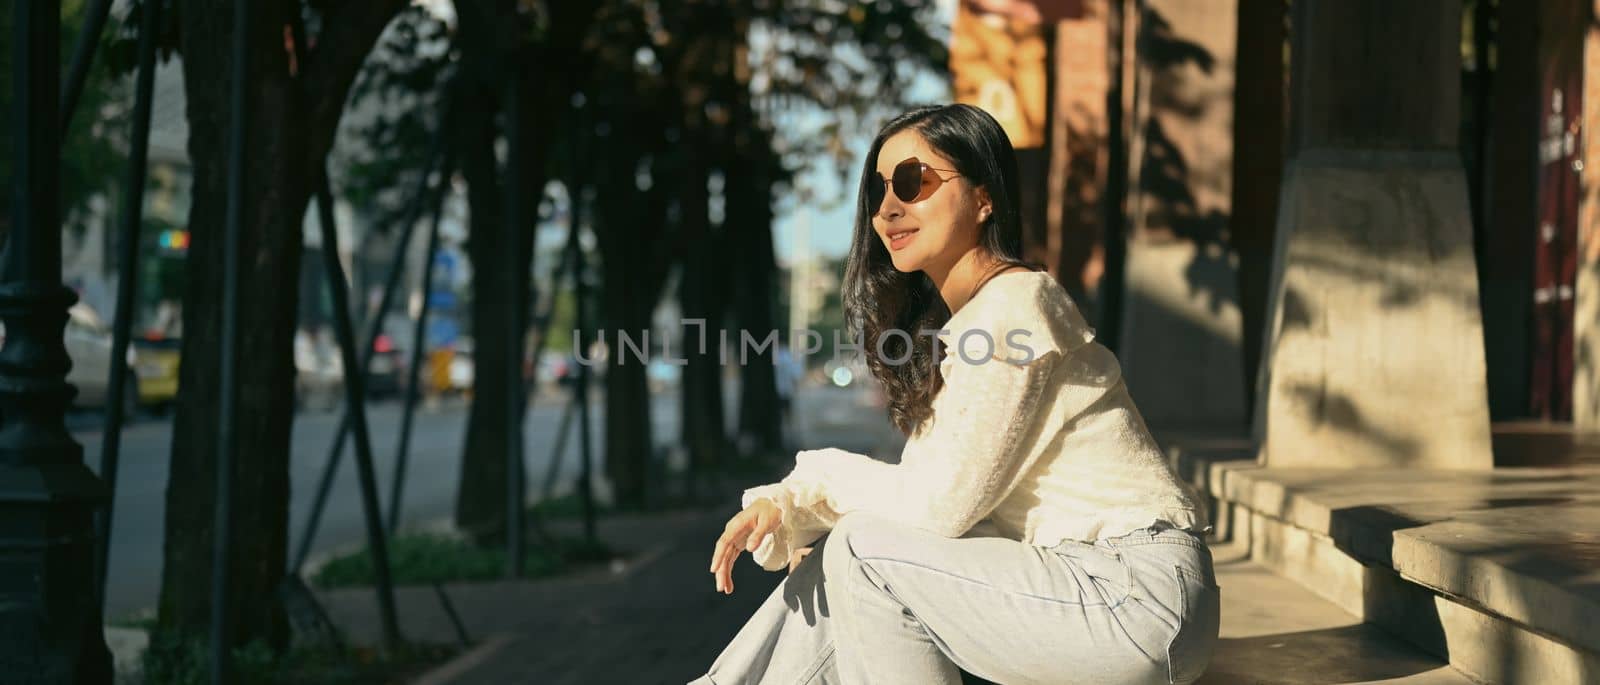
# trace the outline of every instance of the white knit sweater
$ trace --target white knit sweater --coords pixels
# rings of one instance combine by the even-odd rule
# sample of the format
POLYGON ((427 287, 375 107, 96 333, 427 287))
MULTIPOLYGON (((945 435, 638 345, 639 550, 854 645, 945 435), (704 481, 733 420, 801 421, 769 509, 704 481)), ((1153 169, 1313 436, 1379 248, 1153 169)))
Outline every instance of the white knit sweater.
POLYGON ((742 507, 761 497, 770 498, 782 512, 781 523, 751 555, 761 567, 772 572, 785 568, 792 550, 815 542, 846 512, 866 511, 947 537, 994 535, 1048 548, 1068 538, 1087 541, 1114 536, 1160 522, 1200 532, 1209 524, 1192 494, 1173 474, 1127 392, 1115 356, 1099 343, 1063 287, 1048 272, 1011 272, 991 278, 937 333, 951 351, 939 364, 945 384, 932 401, 933 416, 906 440, 898 465, 835 448, 799 451, 794 469, 779 482, 744 490, 742 507))

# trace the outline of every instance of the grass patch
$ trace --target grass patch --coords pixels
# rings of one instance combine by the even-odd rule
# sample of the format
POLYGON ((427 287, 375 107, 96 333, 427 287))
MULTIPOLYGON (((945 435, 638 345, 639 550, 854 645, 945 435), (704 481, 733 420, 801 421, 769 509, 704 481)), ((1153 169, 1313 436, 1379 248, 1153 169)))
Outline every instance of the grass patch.
MULTIPOLYGON (((406 533, 391 539, 388 544, 391 578, 398 585, 461 581, 479 581, 501 579, 505 576, 506 553, 503 547, 489 548, 479 547, 470 541, 435 533, 406 533)), ((525 550, 525 577, 534 578, 556 575, 578 564, 610 560, 619 555, 602 542, 589 543, 580 538, 554 536, 553 545, 542 545, 530 539, 525 550)), ((371 554, 364 549, 334 558, 321 567, 311 581, 321 589, 370 585, 375 583, 375 570, 371 554)))
MULTIPOLYGON (((528 507, 528 511, 548 520, 553 519, 566 519, 581 518, 583 513, 582 503, 578 493, 572 492, 550 498, 528 507)), ((595 515, 602 516, 618 512, 637 511, 639 507, 627 506, 620 507, 604 505, 597 500, 593 503, 595 515)))
POLYGON ((157 618, 153 609, 145 609, 127 613, 119 617, 110 618, 105 621, 106 625, 111 627, 142 630, 148 633, 155 631, 157 624, 157 618))
MULTIPOLYGON (((457 654, 458 646, 405 643, 388 653, 361 647, 340 650, 331 647, 295 648, 281 654, 275 652, 262 641, 254 641, 232 651, 233 672, 230 682, 246 685, 383 685, 408 681, 457 654)), ((210 682, 209 642, 203 637, 179 638, 156 631, 141 664, 146 685, 204 685, 210 682)))
MULTIPOLYGON (((683 495, 681 483, 673 483, 667 495, 653 491, 650 504, 629 503, 606 505, 596 500, 594 504, 595 516, 602 517, 617 514, 646 513, 704 505, 706 497, 713 497, 713 493, 702 491, 700 501, 691 500, 683 495)), ((769 479, 776 482, 784 473, 763 460, 754 458, 733 458, 712 471, 722 479, 725 488, 731 487, 733 483, 769 479)), ((527 511, 545 520, 563 520, 580 519, 583 514, 582 503, 578 493, 574 491, 550 498, 528 507, 527 511)), ((686 477, 682 473, 671 476, 680 480, 686 477)), ((658 481, 651 486, 660 488, 665 485, 658 481)))

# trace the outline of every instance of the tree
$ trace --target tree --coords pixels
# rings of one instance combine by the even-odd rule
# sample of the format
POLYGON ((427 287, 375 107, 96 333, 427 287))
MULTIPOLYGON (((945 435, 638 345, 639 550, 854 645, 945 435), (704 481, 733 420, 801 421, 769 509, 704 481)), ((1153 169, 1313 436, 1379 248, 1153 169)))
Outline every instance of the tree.
POLYGON ((505 534, 508 418, 505 408, 513 399, 511 379, 523 369, 523 349, 510 349, 508 326, 522 326, 529 320, 526 307, 516 322, 507 316, 506 298, 515 295, 522 304, 534 301, 531 282, 534 237, 533 222, 515 228, 518 242, 513 246, 504 213, 508 193, 521 193, 528 205, 525 218, 532 219, 549 175, 550 153, 574 85, 569 75, 576 69, 578 46, 595 14, 593 3, 539 3, 527 12, 516 3, 494 0, 458 1, 461 89, 454 141, 467 184, 470 220, 467 253, 473 264, 474 292, 470 306, 474 344, 474 385, 456 505, 456 525, 486 544, 502 539, 505 534), (507 187, 496 164, 495 139, 510 126, 520 126, 525 145, 508 153, 507 165, 517 165, 518 188, 507 187), (517 90, 522 100, 516 109, 518 121, 511 121, 505 97, 512 79, 518 79, 517 90), (505 259, 507 250, 514 252, 514 260, 505 259))
MULTIPOLYGON (((229 636, 238 645, 260 637, 280 647, 287 636, 285 617, 274 597, 285 572, 289 498, 288 473, 294 370, 291 349, 299 292, 280 284, 295 282, 299 273, 303 220, 315 180, 320 176, 352 82, 379 34, 405 3, 401 0, 369 0, 337 3, 253 3, 249 41, 247 167, 240 242, 238 386, 233 479, 232 557, 227 560, 231 599, 229 636), (301 55, 292 60, 289 28, 303 19, 311 30, 301 55)), ((166 538, 158 630, 166 634, 197 635, 209 628, 219 389, 223 234, 227 182, 232 46, 233 4, 222 0, 197 0, 178 5, 178 48, 183 60, 194 184, 183 313, 182 364, 166 506, 166 538)))
MULTIPOLYGON (((502 222, 507 191, 538 199, 549 178, 572 179, 593 190, 593 223, 601 261, 600 325, 605 331, 646 329, 666 277, 682 263, 686 312, 703 313, 714 330, 732 306, 745 328, 771 330, 771 200, 774 188, 813 157, 850 158, 842 139, 859 135, 867 120, 903 105, 902 88, 916 69, 942 66, 944 43, 930 31, 931 1, 857 5, 815 1, 631 0, 573 3, 460 0, 454 36, 459 58, 453 144, 468 190, 475 381, 457 501, 456 524, 484 542, 499 541, 506 518, 506 402, 517 357, 509 350, 505 298, 514 286, 531 303, 532 229, 521 227, 522 243, 510 247, 502 222), (521 189, 506 189, 495 146, 507 130, 503 101, 512 64, 521 73, 528 98, 520 109, 529 143, 519 162, 521 189), (772 111, 798 105, 821 106, 839 113, 825 136, 777 135, 772 111), (726 212, 720 222, 711 219, 707 181, 715 175, 725 179, 726 212), (759 55, 750 50, 751 33, 759 26, 769 47, 759 55), (576 141, 584 150, 576 156, 556 141, 576 141), (509 272, 505 250, 516 249, 516 273, 509 272), (584 103, 581 115, 572 112, 575 94, 584 103)), ((651 450, 649 401, 643 366, 613 353, 606 371, 605 468, 622 505, 643 504, 651 450)), ((696 358, 684 379, 691 392, 684 405, 692 449, 703 467, 717 463, 726 449, 716 357, 696 358)), ((750 364, 741 425, 769 442, 775 417, 775 388, 759 359, 750 364)), ((404 68, 389 82, 422 89, 435 87, 421 66, 404 68)))
MULTIPOLYGON (((117 179, 125 164, 128 130, 125 123, 130 117, 132 98, 127 72, 132 68, 131 41, 124 36, 108 33, 99 37, 101 53, 109 64, 102 68, 90 70, 70 126, 62 131, 61 187, 64 227, 80 231, 91 218, 91 198, 105 194, 117 179)), ((61 5, 62 26, 61 37, 63 55, 69 55, 81 34, 86 13, 86 0, 64 0, 61 5)), ((0 109, 0 130, 9 131, 11 126, 12 68, 13 51, 8 47, 0 52, 0 91, 9 101, 0 109)), ((11 189, 11 139, 0 135, 0 187, 11 189)), ((0 11, 0 36, 12 36, 12 13, 0 11)), ((121 23, 126 27, 137 26, 136 17, 129 17, 121 23)), ((0 226, 10 221, 8 210, 0 220, 0 226)), ((62 66, 71 61, 64 56, 62 66)), ((4 201, 9 205, 9 193, 4 201)))

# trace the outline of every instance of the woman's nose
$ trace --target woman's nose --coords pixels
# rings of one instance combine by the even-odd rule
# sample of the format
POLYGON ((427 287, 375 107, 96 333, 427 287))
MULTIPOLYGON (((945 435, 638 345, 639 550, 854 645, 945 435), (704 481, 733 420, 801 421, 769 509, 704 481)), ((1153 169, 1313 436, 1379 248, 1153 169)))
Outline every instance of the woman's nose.
POLYGON ((892 193, 885 193, 885 197, 880 207, 879 216, 886 220, 892 220, 904 215, 904 207, 892 193))

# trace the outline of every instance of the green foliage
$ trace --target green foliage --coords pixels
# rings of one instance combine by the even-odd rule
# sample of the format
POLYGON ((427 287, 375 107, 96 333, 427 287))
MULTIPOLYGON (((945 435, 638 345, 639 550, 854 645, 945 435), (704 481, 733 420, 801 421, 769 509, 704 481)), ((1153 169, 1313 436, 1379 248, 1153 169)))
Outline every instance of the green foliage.
MULTIPOLYGON (((403 681, 408 676, 446 660, 458 652, 454 646, 404 643, 385 655, 367 647, 342 650, 330 648, 295 648, 280 655, 264 642, 257 640, 232 650, 233 682, 245 685, 370 685, 403 681)), ((210 682, 209 644, 205 636, 182 636, 157 631, 152 633, 150 645, 140 662, 146 685, 204 685, 210 682)))
MULTIPOLYGON (((909 106, 905 92, 917 74, 946 72, 948 35, 938 21, 936 0, 841 2, 833 0, 760 0, 722 4, 672 0, 604 0, 579 41, 557 24, 574 10, 559 4, 529 3, 526 37, 545 79, 571 80, 592 111, 580 117, 551 117, 561 129, 548 135, 561 142, 581 133, 584 139, 626 147, 637 160, 709 152, 676 145, 685 118, 706 117, 712 124, 735 126, 726 138, 763 146, 783 163, 769 172, 780 182, 819 161, 832 161, 843 177, 859 138, 875 130, 882 119, 909 106), (796 117, 802 113, 823 123, 805 126, 796 117), (737 111, 750 105, 760 114, 748 118, 737 111), (746 88, 743 94, 728 91, 730 86, 746 88), (740 56, 744 64, 729 67, 740 56)), ((445 75, 458 61, 451 44, 454 28, 415 4, 397 17, 364 67, 351 93, 351 109, 332 168, 340 178, 340 192, 358 206, 374 208, 381 229, 412 191, 438 118, 445 75)), ((565 178, 572 159, 565 152, 551 155, 551 178, 565 178)), ((672 159, 652 160, 654 177, 671 178, 672 159)), ((611 164, 607 151, 583 155, 594 166, 611 164)), ((585 172, 589 179, 600 178, 605 168, 585 172)))
POLYGON ((348 108, 330 164, 339 195, 370 214, 366 218, 376 230, 385 231, 402 218, 429 158, 431 140, 440 123, 443 85, 451 64, 449 27, 421 5, 410 5, 393 20, 367 59, 352 86, 348 108))
MULTIPOLYGON (((165 631, 156 631, 151 634, 149 646, 143 656, 142 665, 145 682, 149 685, 204 685, 209 682, 210 657, 208 640, 201 636, 187 636, 165 631)), ((270 646, 258 640, 232 650, 234 682, 244 685, 274 685, 280 682, 280 664, 270 646)))
MULTIPOLYGON (((504 577, 506 562, 505 549, 480 547, 467 540, 434 533, 401 534, 389 542, 392 581, 398 585, 439 582, 492 580, 504 577)), ((555 575, 578 563, 607 560, 617 555, 602 543, 589 544, 581 539, 555 537, 553 546, 541 546, 530 540, 525 559, 526 575, 531 578, 555 575)), ((367 548, 335 558, 321 568, 312 580, 318 587, 327 588, 370 585, 376 581, 373 560, 367 548)))
MULTIPOLYGON (((125 169, 132 104, 131 78, 100 60, 122 40, 119 32, 107 30, 101 37, 99 57, 89 71, 71 126, 63 132, 60 185, 63 202, 63 225, 80 231, 91 218, 90 199, 110 189, 125 169)), ((8 10, 0 13, 0 34, 8 43, 0 53, 0 90, 5 99, 0 108, 0 188, 12 188, 12 122, 15 92, 13 80, 13 13, 8 10)), ((63 78, 70 65, 73 51, 87 13, 88 0, 63 0, 61 8, 60 67, 63 78)), ((119 17, 113 16, 106 21, 109 28, 117 26, 119 17)))
MULTIPOLYGON (((543 500, 529 508, 529 512, 533 512, 545 520, 580 518, 583 513, 581 499, 577 492, 573 492, 543 500)), ((598 501, 594 503, 594 508, 597 515, 604 515, 619 511, 635 511, 639 509, 627 507, 621 508, 602 505, 598 501)))

